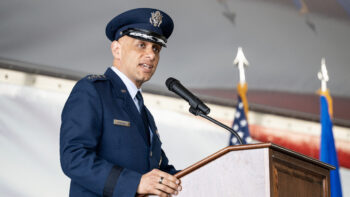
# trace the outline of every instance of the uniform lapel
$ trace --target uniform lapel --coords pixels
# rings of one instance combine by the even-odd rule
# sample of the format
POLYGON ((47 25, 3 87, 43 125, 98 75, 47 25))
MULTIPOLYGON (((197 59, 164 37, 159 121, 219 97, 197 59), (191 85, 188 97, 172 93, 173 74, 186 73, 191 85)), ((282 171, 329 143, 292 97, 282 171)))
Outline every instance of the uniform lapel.
POLYGON ((144 140, 145 144, 148 144, 147 136, 146 135, 144 126, 143 121, 139 112, 136 107, 134 102, 131 97, 124 83, 123 82, 115 72, 110 68, 109 67, 105 73, 105 76, 110 79, 113 85, 115 96, 124 100, 123 108, 129 115, 131 120, 130 121, 134 123, 137 127, 137 132, 141 135, 144 140))
POLYGON ((114 72, 111 68, 108 68, 105 73, 104 75, 112 82, 114 96, 118 98, 123 99, 124 103, 125 104, 127 97, 126 98, 128 92, 126 87, 120 79, 114 72))

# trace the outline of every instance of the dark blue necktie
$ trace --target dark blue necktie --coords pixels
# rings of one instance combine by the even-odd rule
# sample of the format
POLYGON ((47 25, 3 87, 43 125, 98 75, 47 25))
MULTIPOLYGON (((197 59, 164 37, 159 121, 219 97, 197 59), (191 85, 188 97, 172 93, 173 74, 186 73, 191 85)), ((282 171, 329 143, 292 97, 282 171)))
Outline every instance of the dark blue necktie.
POLYGON ((147 138, 149 144, 150 142, 150 133, 148 120, 144 104, 143 98, 140 91, 138 91, 136 95, 136 97, 138 101, 140 112, 144 125, 147 138))

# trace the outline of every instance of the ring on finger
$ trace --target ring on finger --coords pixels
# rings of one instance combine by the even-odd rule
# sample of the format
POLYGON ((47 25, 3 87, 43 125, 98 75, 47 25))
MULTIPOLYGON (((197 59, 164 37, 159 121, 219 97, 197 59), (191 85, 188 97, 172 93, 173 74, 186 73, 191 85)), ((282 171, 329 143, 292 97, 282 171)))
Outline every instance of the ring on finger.
POLYGON ((164 177, 161 176, 159 182, 159 184, 162 184, 164 177))

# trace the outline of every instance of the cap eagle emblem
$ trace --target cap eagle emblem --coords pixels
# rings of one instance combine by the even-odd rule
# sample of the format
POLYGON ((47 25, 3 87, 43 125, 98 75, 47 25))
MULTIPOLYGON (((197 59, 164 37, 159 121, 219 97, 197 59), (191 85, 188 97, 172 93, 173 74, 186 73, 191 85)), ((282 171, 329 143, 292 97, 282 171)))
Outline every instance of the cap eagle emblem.
POLYGON ((162 18, 163 18, 162 14, 158 11, 153 12, 151 13, 150 22, 154 27, 159 27, 162 22, 162 18))

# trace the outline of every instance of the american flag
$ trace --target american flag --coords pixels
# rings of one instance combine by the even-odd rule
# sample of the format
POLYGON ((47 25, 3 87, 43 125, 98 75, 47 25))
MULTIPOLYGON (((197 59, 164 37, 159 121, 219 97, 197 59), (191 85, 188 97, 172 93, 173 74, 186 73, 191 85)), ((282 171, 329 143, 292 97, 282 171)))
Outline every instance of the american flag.
MULTIPOLYGON (((234 117, 234 121, 232 127, 233 130, 237 132, 240 137, 242 138, 243 144, 248 144, 253 142, 252 138, 250 136, 248 125, 248 123, 245 112, 244 111, 244 105, 240 96, 238 96, 238 103, 236 107, 236 111, 234 117)), ((231 134, 230 138, 229 145, 239 145, 239 142, 237 138, 232 134, 231 134)))

